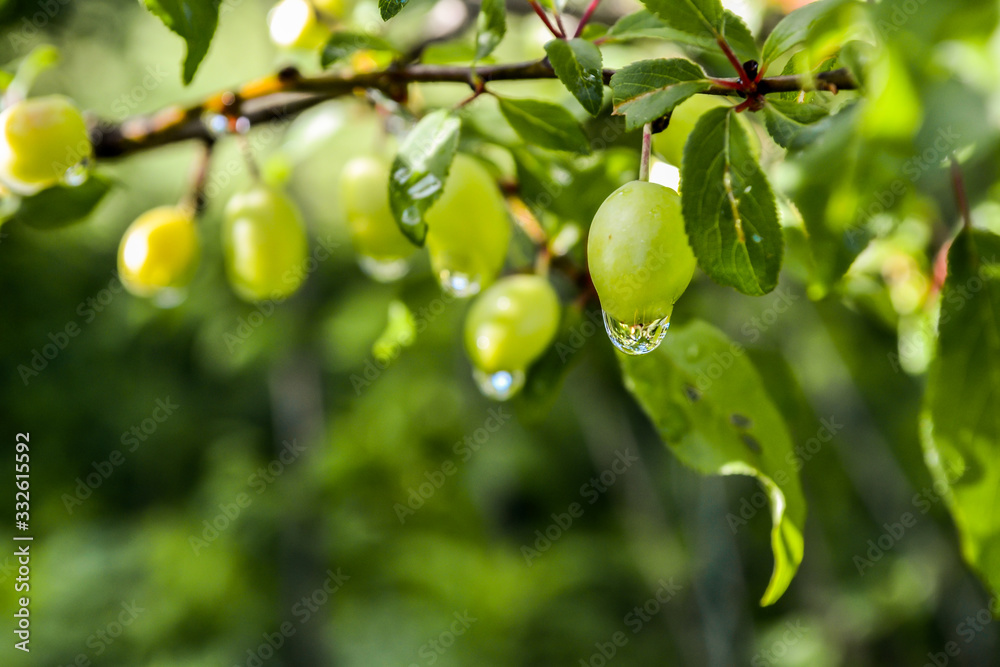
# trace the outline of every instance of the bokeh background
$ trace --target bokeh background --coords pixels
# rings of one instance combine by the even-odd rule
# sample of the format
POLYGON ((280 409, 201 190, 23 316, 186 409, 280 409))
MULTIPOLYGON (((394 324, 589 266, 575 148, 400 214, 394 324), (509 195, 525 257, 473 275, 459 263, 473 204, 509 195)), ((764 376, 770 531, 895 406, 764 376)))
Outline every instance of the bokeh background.
MULTIPOLYGON (((87 223, 47 232, 13 224, 0 227, 0 415, 6 443, 0 474, 11 479, 14 434, 30 431, 32 459, 32 653, 15 652, 9 630, 0 646, 1 664, 179 667, 449 665, 926 665, 998 664, 998 625, 968 622, 989 605, 990 596, 961 560, 955 530, 923 464, 917 422, 929 349, 923 303, 931 270, 927 250, 955 216, 941 169, 918 177, 932 179, 835 295, 817 300, 795 232, 781 288, 765 298, 745 298, 698 275, 675 311, 674 323, 703 317, 745 346, 804 453, 801 475, 809 506, 805 562, 787 594, 772 608, 757 605, 771 571, 770 517, 751 478, 704 478, 678 464, 623 387, 612 347, 598 327, 584 327, 564 384, 550 399, 497 405, 479 395, 461 346, 461 323, 468 304, 443 297, 423 260, 399 284, 375 284, 358 270, 338 207, 335 184, 343 162, 381 142, 381 122, 361 99, 325 103, 290 124, 255 130, 249 140, 265 170, 288 175, 288 186, 305 211, 317 263, 301 293, 272 309, 241 304, 225 284, 217 238, 220 209, 250 179, 234 141, 220 142, 210 180, 203 265, 185 303, 167 311, 122 292, 115 276, 115 253, 122 230, 142 211, 181 198, 197 148, 181 144, 98 166, 119 185, 87 223), (626 451, 638 458, 591 505, 582 488, 626 451), (62 349, 35 375, 20 372, 49 343, 62 349), (554 517, 583 498, 584 514, 556 531, 554 517), (897 538, 895 525, 909 512, 916 521, 897 538), (961 646, 957 657, 941 654, 949 640, 961 646)), ((229 1, 210 53, 192 87, 180 86, 181 41, 133 0, 25 1, 0 3, 2 61, 12 61, 42 42, 57 45, 63 60, 39 79, 34 92, 63 92, 103 119, 116 120, 231 86, 292 62, 315 71, 315 58, 278 52, 267 39, 266 1, 229 1)), ((620 148, 590 163, 587 182, 565 192, 563 215, 586 220, 606 194, 635 175, 638 141, 624 134, 620 148)), ((982 89, 994 86, 992 23, 971 39, 947 44, 982 89)), ((541 57, 546 34, 522 6, 496 56, 503 61, 541 57)), ((391 26, 396 39, 409 40, 459 6, 418 1, 391 26)), ((958 97, 926 112, 983 122, 982 134, 996 134, 995 123, 958 97)), ((794 3, 747 2, 738 6, 753 26, 769 25, 794 3)), ((662 44, 607 48, 610 67, 671 50, 662 44)), ((14 609, 13 546, 0 550, 0 601, 14 609)), ((943 2, 927 1, 905 31, 940 30, 943 2)), ((468 93, 460 86, 424 86, 418 104, 450 103, 468 93)), ((506 88, 575 104, 556 83, 508 83, 506 88)), ((434 50, 438 61, 468 59, 472 40, 468 36, 434 50)), ((971 166, 974 192, 990 191, 992 152, 971 166)), ((3 536, 10 545, 13 486, 4 481, 3 536)), ((608 2, 604 10, 611 19, 639 5, 608 2)), ((375 20, 374 4, 360 4, 358 23, 375 20)))

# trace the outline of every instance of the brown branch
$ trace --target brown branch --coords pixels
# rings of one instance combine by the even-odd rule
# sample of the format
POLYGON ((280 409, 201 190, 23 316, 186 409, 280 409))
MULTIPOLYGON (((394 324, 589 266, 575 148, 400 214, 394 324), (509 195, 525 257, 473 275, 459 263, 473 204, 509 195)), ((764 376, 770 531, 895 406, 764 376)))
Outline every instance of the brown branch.
MULTIPOLYGON (((408 83, 461 83, 476 89, 478 82, 545 79, 556 78, 552 68, 545 60, 473 68, 467 67, 417 64, 391 66, 384 70, 361 73, 327 73, 306 77, 293 68, 253 81, 235 90, 223 91, 189 107, 172 106, 151 114, 130 117, 119 123, 96 121, 91 130, 96 157, 101 158, 122 157, 169 144, 190 140, 211 141, 216 137, 204 121, 207 116, 245 117, 252 126, 262 123, 289 120, 299 113, 326 100, 368 90, 379 90, 396 99, 402 99, 408 83)), ((762 79, 756 87, 760 94, 816 89, 830 91, 853 89, 858 86, 845 68, 819 74, 814 81, 804 81, 798 76, 779 76, 762 79)), ((739 93, 723 84, 707 89, 704 94, 733 96, 739 93)), ((615 70, 603 70, 604 84, 609 82, 615 70)))

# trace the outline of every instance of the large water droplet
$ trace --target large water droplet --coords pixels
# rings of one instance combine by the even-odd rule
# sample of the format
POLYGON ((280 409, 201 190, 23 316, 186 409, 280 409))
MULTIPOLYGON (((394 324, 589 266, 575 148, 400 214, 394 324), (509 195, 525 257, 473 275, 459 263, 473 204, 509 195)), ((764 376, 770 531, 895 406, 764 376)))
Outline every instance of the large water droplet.
POLYGON ((438 275, 439 282, 444 291, 458 298, 464 298, 472 296, 476 294, 480 291, 482 284, 481 276, 473 276, 461 272, 451 271, 446 269, 440 271, 438 275))
POLYGON ((669 326, 669 316, 646 323, 627 324, 616 319, 607 313, 602 311, 606 330, 613 344, 621 351, 631 355, 639 355, 648 353, 656 349, 663 339, 669 326))
POLYGON ((89 177, 89 162, 85 159, 79 163, 68 168, 62 178, 62 182, 66 185, 72 187, 77 187, 85 183, 89 177))
POLYGON ((401 278, 407 274, 410 268, 409 262, 404 259, 386 260, 377 259, 367 256, 358 256, 358 263, 363 272, 376 281, 385 283, 392 282, 401 278))
POLYGON ((525 382, 525 374, 522 370, 508 371, 498 371, 491 374, 478 369, 473 369, 473 376, 481 392, 486 396, 492 399, 502 401, 508 400, 522 388, 525 382))

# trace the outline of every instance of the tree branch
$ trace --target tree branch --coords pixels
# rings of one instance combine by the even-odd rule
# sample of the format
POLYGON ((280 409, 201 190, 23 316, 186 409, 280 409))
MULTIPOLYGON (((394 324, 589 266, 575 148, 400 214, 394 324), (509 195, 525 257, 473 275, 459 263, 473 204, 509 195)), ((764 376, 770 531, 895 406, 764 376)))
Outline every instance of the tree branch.
MULTIPOLYGON (((548 79, 556 77, 546 60, 486 66, 478 68, 419 64, 395 65, 383 70, 363 73, 327 73, 305 77, 292 67, 249 83, 238 89, 219 93, 189 107, 172 106, 151 114, 134 116, 117 124, 97 120, 91 131, 96 157, 106 159, 126 156, 165 145, 190 140, 212 141, 216 137, 205 121, 206 116, 221 115, 231 118, 244 117, 254 126, 261 123, 287 121, 299 113, 324 101, 373 88, 400 99, 409 83, 463 83, 476 90, 477 82, 548 79)), ((856 88, 857 84, 845 68, 819 74, 814 81, 804 81, 799 76, 778 76, 761 79, 757 87, 760 94, 818 89, 832 92, 856 88)), ((704 94, 735 96, 738 92, 726 86, 723 79, 704 94)), ((614 70, 603 71, 605 85, 609 82, 614 70)))

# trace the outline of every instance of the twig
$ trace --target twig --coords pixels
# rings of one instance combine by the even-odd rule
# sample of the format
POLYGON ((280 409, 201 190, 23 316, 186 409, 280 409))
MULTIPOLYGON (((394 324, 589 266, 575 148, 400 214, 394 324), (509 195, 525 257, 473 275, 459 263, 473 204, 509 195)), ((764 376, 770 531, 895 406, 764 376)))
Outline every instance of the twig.
MULTIPOLYGON (((162 146, 188 140, 209 140, 215 138, 202 119, 207 114, 231 113, 222 101, 234 94, 240 103, 239 115, 247 118, 253 127, 261 123, 288 120, 303 111, 327 100, 365 90, 375 90, 391 95, 411 83, 464 83, 475 90, 477 78, 483 82, 556 78, 552 68, 545 60, 470 68, 457 66, 412 64, 372 72, 352 73, 329 72, 313 76, 305 76, 290 68, 247 84, 238 90, 219 93, 189 107, 171 106, 149 115, 133 116, 120 123, 95 122, 91 131, 96 157, 105 159, 125 156, 162 146)), ((855 89, 857 84, 845 68, 819 74, 815 79, 804 81, 797 75, 778 76, 763 79, 756 85, 759 94, 804 90, 855 89)), ((739 94, 721 82, 735 82, 735 79, 721 79, 719 83, 706 90, 705 94, 731 96, 739 94)), ((615 71, 607 68, 602 74, 606 85, 615 71)))

